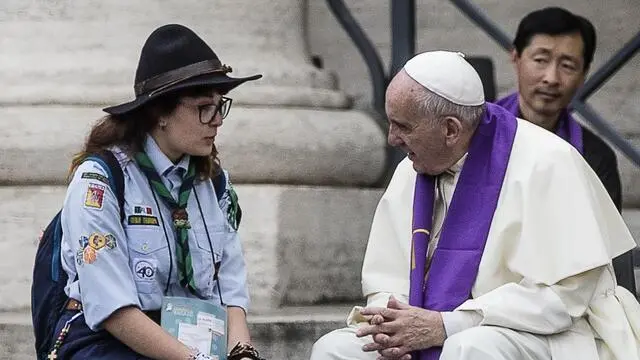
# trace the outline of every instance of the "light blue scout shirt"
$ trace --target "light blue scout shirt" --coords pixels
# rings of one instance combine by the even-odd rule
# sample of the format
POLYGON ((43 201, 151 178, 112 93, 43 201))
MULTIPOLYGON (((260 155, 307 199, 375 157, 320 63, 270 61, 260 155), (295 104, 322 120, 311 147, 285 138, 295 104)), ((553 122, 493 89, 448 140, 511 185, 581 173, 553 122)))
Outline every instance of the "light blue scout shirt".
MULTIPOLYGON (((82 302, 87 325, 93 330, 99 329, 101 323, 117 309, 131 305, 137 306, 142 310, 160 310, 163 296, 194 297, 189 291, 181 287, 178 281, 175 251, 175 234, 169 209, 159 197, 153 193, 147 179, 133 160, 116 147, 114 153, 122 165, 125 184, 125 220, 121 224, 118 202, 108 183, 107 174, 97 162, 87 161, 79 166, 68 188, 62 213, 63 238, 62 243, 62 264, 70 279, 65 289, 68 296, 82 302), (77 273, 80 281, 75 281, 77 273)), ((246 270, 240 240, 237 233, 229 224, 218 203, 212 181, 200 182, 196 181, 187 205, 191 228, 189 232, 189 246, 193 262, 195 282, 200 295, 219 303, 217 284, 214 280, 214 261, 220 263, 219 282, 222 299, 226 305, 242 307, 246 311, 248 304, 248 293, 246 283, 246 270)), ((188 156, 175 165, 162 153, 153 139, 147 135, 145 150, 168 189, 177 197, 183 172, 187 170, 188 156)))

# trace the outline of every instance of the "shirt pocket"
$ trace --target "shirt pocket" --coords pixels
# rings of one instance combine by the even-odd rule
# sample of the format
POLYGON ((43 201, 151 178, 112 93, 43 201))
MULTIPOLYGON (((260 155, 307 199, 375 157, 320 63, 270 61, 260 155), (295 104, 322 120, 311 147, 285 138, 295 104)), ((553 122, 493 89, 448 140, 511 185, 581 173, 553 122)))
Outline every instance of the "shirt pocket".
POLYGON ((223 250, 223 245, 228 236, 226 231, 209 231, 208 236, 206 230, 196 230, 194 233, 196 237, 196 242, 197 246, 196 251, 191 251, 193 263, 195 280, 196 285, 201 291, 204 296, 208 298, 212 297, 215 284, 214 279, 216 264, 220 264, 222 260, 223 250))
POLYGON ((126 231, 128 243, 131 270, 138 292, 142 294, 147 294, 162 293, 160 283, 163 278, 164 268, 169 268, 168 259, 168 245, 164 233, 158 229, 142 228, 127 228, 126 231))

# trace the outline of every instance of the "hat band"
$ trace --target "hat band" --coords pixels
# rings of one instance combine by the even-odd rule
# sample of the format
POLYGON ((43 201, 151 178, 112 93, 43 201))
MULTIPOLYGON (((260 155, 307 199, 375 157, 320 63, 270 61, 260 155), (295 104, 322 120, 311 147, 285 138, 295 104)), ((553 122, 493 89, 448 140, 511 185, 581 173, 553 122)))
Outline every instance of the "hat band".
POLYGON ((196 76, 217 72, 227 73, 232 71, 232 68, 226 65, 221 64, 219 60, 215 59, 213 60, 206 60, 179 68, 160 74, 148 79, 135 84, 134 89, 135 95, 138 96, 151 91, 155 92, 166 88, 172 85, 196 76))

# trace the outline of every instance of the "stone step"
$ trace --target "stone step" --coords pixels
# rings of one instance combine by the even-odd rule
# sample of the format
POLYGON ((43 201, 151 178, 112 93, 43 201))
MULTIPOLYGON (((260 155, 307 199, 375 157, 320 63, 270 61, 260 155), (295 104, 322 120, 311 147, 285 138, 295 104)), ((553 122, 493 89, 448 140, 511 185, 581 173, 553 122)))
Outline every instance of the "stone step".
MULTIPOLYGON (((371 186, 377 183, 385 171, 386 137, 373 119, 358 111, 329 111, 316 109, 251 108, 236 106, 221 128, 216 142, 222 164, 232 175, 234 183, 255 183, 363 187, 371 186)), ((95 107, 35 106, 9 106, 0 108, 0 184, 65 184, 72 155, 80 150, 92 124, 105 114, 95 107)))
MULTIPOLYGON (((361 297, 360 272, 371 220, 382 190, 323 187, 306 187, 263 185, 238 185, 237 190, 244 213, 240 233, 248 269, 250 292, 254 309, 273 309, 285 305, 301 305, 335 301, 355 301, 361 297)), ((0 265, 0 311, 15 311, 29 307, 31 277, 37 237, 42 227, 46 226, 62 204, 66 188, 60 186, 9 186, 0 188, 0 253, 6 254, 0 265)))
MULTIPOLYGON (((250 331, 254 344, 260 351, 262 356, 268 359, 305 360, 309 359, 311 347, 318 338, 329 331, 345 326, 345 318, 353 305, 338 305, 334 306, 287 307, 265 313, 249 313, 248 318, 250 331)), ((30 313, 23 311, 0 313, 0 352, 2 360, 31 360, 36 356, 33 347, 33 336, 30 313)))

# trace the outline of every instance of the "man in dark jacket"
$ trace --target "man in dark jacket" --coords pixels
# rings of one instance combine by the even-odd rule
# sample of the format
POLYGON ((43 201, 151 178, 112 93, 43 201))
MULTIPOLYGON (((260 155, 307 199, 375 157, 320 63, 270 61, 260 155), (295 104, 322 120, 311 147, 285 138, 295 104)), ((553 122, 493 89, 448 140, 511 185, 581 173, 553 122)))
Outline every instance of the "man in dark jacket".
MULTIPOLYGON (((622 207, 621 185, 616 156, 610 146, 592 132, 575 121, 567 108, 579 87, 582 86, 593 59, 596 43, 596 30, 589 20, 558 7, 548 7, 531 13, 524 17, 518 27, 511 53, 511 57, 518 76, 518 91, 496 102, 517 116, 552 131, 573 145, 582 155, 601 180, 619 211, 622 207)), ((614 259, 614 265, 619 284, 635 294, 635 280, 633 274, 633 262, 631 252, 614 259)))

